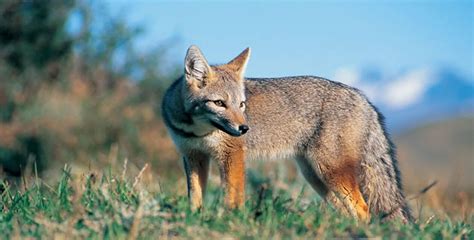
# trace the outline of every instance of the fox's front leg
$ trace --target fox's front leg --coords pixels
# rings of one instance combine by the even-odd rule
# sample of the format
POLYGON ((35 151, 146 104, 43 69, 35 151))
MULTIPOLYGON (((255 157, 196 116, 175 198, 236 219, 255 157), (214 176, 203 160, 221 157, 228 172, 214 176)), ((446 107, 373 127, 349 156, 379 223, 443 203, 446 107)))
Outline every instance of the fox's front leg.
POLYGON ((232 149, 232 151, 226 152, 225 155, 218 159, 222 184, 224 188, 225 196, 225 204, 230 208, 238 208, 243 206, 245 198, 245 165, 244 161, 245 155, 243 148, 236 149, 232 149))
POLYGON ((192 209, 195 210, 201 208, 206 188, 207 181, 209 170, 209 158, 205 154, 197 152, 192 152, 183 157, 183 161, 187 179, 188 196, 192 209))

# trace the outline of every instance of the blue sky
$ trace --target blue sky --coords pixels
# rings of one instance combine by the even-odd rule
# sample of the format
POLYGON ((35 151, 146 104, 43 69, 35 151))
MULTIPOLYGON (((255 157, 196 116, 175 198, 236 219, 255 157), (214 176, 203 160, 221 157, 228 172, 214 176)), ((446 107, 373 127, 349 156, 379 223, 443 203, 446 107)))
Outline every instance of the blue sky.
POLYGON ((141 48, 145 49, 167 41, 173 43, 168 56, 170 62, 182 63, 187 47, 192 44, 198 45, 211 63, 223 63, 235 56, 247 46, 252 47, 252 56, 248 66, 247 75, 252 77, 302 75, 315 75, 332 78, 340 68, 357 68, 374 67, 386 72, 396 73, 410 69, 420 68, 451 67, 467 78, 473 79, 474 72, 473 67, 473 4, 469 1, 362 1, 272 2, 268 1, 252 2, 197 2, 135 1, 131 4, 121 0, 108 0, 106 2, 113 14, 123 14, 130 23, 144 25, 147 31, 140 42, 141 48))

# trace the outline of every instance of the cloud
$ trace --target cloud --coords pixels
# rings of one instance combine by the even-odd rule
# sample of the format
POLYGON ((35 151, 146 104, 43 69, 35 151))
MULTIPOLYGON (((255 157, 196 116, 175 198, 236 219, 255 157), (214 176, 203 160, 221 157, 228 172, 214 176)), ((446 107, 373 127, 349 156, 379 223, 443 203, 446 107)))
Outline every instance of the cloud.
POLYGON ((334 76, 334 80, 335 80, 342 83, 353 86, 354 85, 358 82, 360 81, 360 72, 352 68, 340 68, 336 70, 334 76))
POLYGON ((400 109, 414 104, 421 99, 426 91, 433 83, 435 79, 433 73, 428 69, 419 69, 407 73, 389 82, 383 89, 382 102, 389 107, 395 109, 400 109))
POLYGON ((368 97, 370 101, 376 101, 378 97, 377 94, 380 87, 377 83, 368 83, 364 81, 363 75, 364 75, 361 71, 354 68, 343 67, 336 70, 334 76, 334 80, 348 85, 359 89, 368 97))
POLYGON ((427 68, 423 68, 415 69, 404 74, 391 78, 387 77, 386 75, 376 79, 369 80, 370 76, 366 76, 367 74, 361 70, 346 67, 337 69, 334 76, 334 80, 341 82, 359 89, 369 98, 369 100, 392 109, 397 110, 413 105, 423 98, 429 87, 431 87, 435 80, 437 79, 433 71, 427 68))

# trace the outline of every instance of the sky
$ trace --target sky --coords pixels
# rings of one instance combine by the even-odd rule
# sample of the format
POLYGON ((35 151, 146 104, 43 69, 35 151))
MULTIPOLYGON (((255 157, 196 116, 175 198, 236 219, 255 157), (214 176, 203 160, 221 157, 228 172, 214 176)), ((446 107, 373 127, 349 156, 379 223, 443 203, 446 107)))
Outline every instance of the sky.
POLYGON ((169 62, 182 64, 186 50, 192 44, 199 46, 210 63, 226 63, 247 47, 251 47, 252 53, 247 69, 247 77, 271 77, 297 75, 314 75, 329 78, 350 76, 350 71, 366 68, 375 68, 394 74, 411 69, 446 67, 452 68, 468 79, 473 79, 474 74, 473 59, 474 52, 473 47, 473 5, 471 1, 326 1, 284 2, 260 1, 256 2, 244 1, 239 2, 225 1, 138 1, 131 3, 121 0, 107 0, 106 3, 113 14, 124 15, 129 23, 145 26, 146 32, 139 43, 141 48, 145 49, 164 43, 169 43, 171 47, 168 54, 169 62))

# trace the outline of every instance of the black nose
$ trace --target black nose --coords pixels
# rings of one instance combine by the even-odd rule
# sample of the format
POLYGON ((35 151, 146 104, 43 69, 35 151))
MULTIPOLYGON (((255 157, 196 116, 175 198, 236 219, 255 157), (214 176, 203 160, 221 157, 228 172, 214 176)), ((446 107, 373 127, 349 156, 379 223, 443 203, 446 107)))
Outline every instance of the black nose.
POLYGON ((239 128, 239 130, 241 134, 245 134, 249 129, 250 128, 246 125, 240 125, 239 128))

